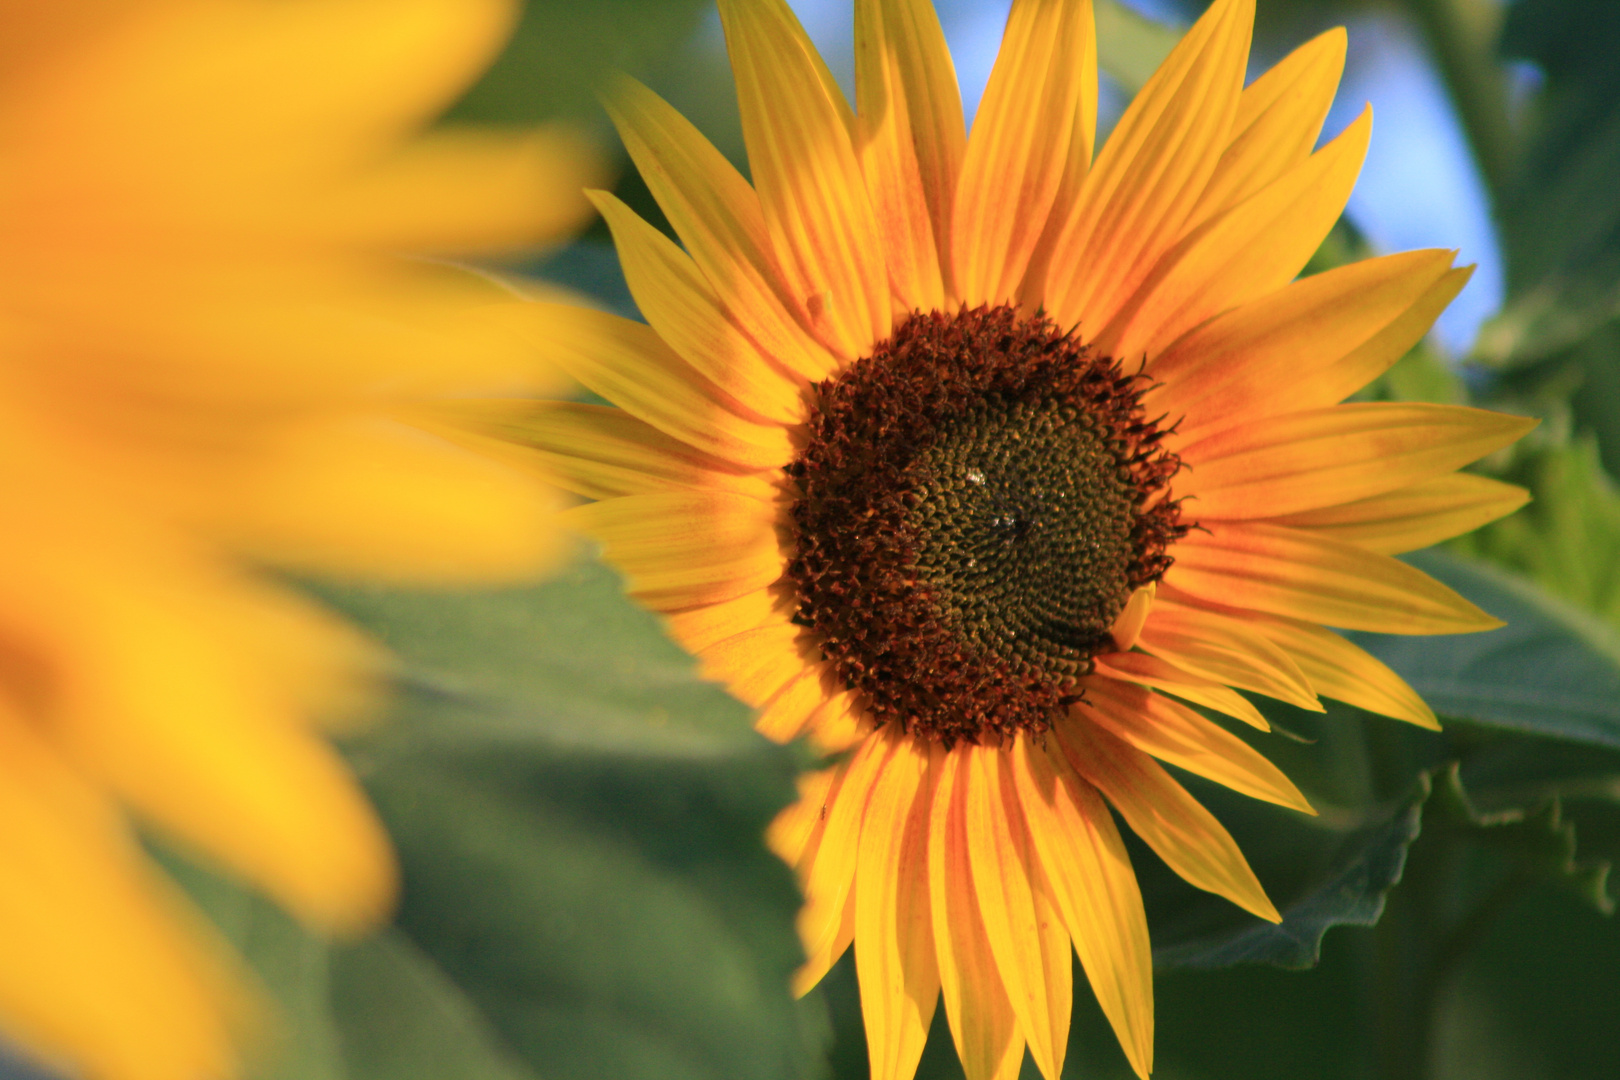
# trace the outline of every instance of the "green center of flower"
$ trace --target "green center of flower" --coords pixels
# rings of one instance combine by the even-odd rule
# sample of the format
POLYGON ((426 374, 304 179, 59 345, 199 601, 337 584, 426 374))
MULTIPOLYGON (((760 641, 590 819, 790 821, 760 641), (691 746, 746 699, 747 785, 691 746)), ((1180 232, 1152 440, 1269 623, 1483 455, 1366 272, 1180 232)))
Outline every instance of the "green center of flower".
POLYGON ((1158 447, 1160 431, 1142 417, 1141 381, 1045 320, 1000 307, 913 315, 871 353, 817 388, 803 450, 787 470, 798 488, 790 512, 795 553, 787 569, 798 596, 797 620, 814 634, 824 655, 874 719, 947 744, 1043 730, 1059 710, 1076 700, 1094 655, 1112 646, 1109 631, 1131 593, 1169 568, 1168 545, 1185 532, 1177 505, 1163 490, 1180 463, 1158 447))

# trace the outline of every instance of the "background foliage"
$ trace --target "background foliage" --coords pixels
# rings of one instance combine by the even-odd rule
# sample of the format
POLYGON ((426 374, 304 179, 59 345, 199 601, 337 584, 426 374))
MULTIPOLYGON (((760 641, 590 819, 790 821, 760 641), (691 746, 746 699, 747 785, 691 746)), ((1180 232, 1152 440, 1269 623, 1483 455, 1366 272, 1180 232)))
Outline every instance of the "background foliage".
MULTIPOLYGON (((1466 350, 1419 346, 1370 396, 1472 402, 1543 417, 1533 436, 1478 467, 1535 492, 1524 513, 1412 560, 1509 622, 1506 629, 1458 638, 1361 640, 1409 679, 1446 719, 1445 732, 1429 733, 1335 705, 1322 717, 1263 701, 1278 733, 1254 738, 1324 811, 1311 820, 1185 778, 1236 835, 1286 919, 1272 928, 1181 882, 1132 839, 1158 962, 1160 1078, 1606 1078, 1620 1075, 1620 937, 1605 874, 1620 848, 1620 417, 1620 4, 1601 0, 1261 0, 1256 54, 1274 58, 1318 28, 1375 17, 1404 26, 1443 85, 1487 198, 1505 269, 1505 302, 1466 350)), ((564 578, 536 588, 459 597, 311 587, 389 643, 400 662, 393 714, 347 748, 396 839, 405 874, 404 902, 391 929, 367 942, 335 946, 310 938, 268 904, 200 868, 169 859, 189 889, 248 958, 280 1011, 282 1035, 259 1056, 256 1076, 292 1080, 655 1080, 786 1080, 866 1076, 858 999, 848 958, 809 998, 791 1001, 785 979, 801 958, 792 927, 797 891, 759 839, 811 756, 755 736, 746 709, 695 676, 692 663, 622 596, 612 574, 585 558, 564 578)), ((534 0, 507 53, 453 115, 497 124, 569 117, 612 139, 592 97, 606 70, 623 66, 651 82, 743 165, 735 105, 711 11, 696 0, 534 0)), ((1200 4, 1097 0, 1103 65, 1116 108, 1147 75, 1200 4)), ((601 228, 528 268, 633 314, 601 228)), ((1081 978, 1066 1076, 1107 1078, 1131 1075, 1081 978)), ((1352 213, 1316 258, 1315 271, 1367 253, 1370 244, 1352 213)), ((961 1076, 940 1015, 919 1075, 929 1080, 961 1076)), ((616 191, 651 220, 661 219, 640 181, 626 172, 616 191)), ((0 1055, 0 1076, 34 1074, 0 1055)), ((844 4, 802 2, 808 17, 844 4)), ((971 3, 941 4, 967 19, 971 3)))

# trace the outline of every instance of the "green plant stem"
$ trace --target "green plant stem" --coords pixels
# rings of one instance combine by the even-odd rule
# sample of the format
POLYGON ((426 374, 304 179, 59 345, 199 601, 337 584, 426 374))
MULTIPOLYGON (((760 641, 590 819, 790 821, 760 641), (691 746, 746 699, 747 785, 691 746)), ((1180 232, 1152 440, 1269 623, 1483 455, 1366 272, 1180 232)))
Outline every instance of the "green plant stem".
POLYGON ((1497 204, 1511 171, 1515 153, 1513 128, 1509 118, 1507 84, 1494 50, 1503 17, 1502 0, 1408 0, 1419 21, 1462 122, 1476 160, 1487 183, 1493 204, 1497 204))

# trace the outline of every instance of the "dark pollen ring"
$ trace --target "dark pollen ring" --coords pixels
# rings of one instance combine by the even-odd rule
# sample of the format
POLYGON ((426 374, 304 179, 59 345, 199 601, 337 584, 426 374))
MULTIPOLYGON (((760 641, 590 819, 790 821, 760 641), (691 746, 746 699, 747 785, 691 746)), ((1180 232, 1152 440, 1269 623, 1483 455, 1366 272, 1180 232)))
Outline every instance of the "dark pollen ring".
POLYGON ((816 385, 804 449, 786 470, 797 488, 790 512, 795 550, 787 571, 798 592, 797 621, 815 635, 822 654, 875 720, 942 743, 1004 739, 1021 730, 1044 731, 1060 710, 1077 699, 1094 656, 1112 646, 1109 630, 1133 590, 1161 577, 1171 562, 1166 548, 1188 530, 1166 488, 1180 461, 1159 446, 1162 431, 1142 416, 1143 381, 1041 318, 1001 306, 911 315, 886 342, 834 378, 816 385))

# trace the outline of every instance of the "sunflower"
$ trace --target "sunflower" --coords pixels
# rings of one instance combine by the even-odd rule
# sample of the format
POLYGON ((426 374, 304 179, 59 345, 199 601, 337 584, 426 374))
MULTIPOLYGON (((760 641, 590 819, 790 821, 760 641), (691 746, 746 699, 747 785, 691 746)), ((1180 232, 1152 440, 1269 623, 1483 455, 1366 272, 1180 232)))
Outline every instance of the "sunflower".
POLYGON ((627 80, 609 102, 617 128, 682 245, 597 192, 646 326, 601 315, 596 337, 561 342, 572 374, 618 408, 575 403, 488 403, 479 422, 535 450, 591 502, 570 512, 709 673, 758 710, 758 729, 779 741, 805 736, 839 760, 810 776, 768 837, 803 882, 804 991, 853 943, 873 1077, 910 1078, 940 1000, 969 1080, 1016 1076, 1026 1047, 1047 1080, 1060 1076, 1071 1009, 1071 948, 1137 1073, 1150 1072, 1153 1022, 1149 943, 1141 896, 1110 808, 1183 878, 1269 921, 1280 917, 1230 836, 1159 762, 1303 813, 1311 807, 1280 770, 1200 709, 1266 729, 1246 690, 1320 712, 1322 695, 1429 728, 1436 717, 1397 675, 1327 627, 1410 634, 1478 631, 1499 624, 1450 590, 1394 558, 1511 512, 1524 492, 1455 470, 1523 434, 1525 420, 1455 406, 1340 403, 1414 346, 1470 275, 1444 250, 1389 255, 1295 280, 1345 206, 1369 139, 1369 114, 1315 148, 1344 61, 1345 32, 1320 35, 1245 88, 1254 0, 1217 0, 1158 69, 1095 155, 1096 52, 1090 0, 1016 0, 971 134, 937 19, 926 0, 856 0, 857 103, 852 110, 782 0, 721 0, 753 184, 653 93, 627 80))
POLYGON ((395 885, 389 846, 361 791, 316 725, 359 709, 380 666, 374 649, 345 625, 264 575, 263 567, 445 583, 529 575, 553 558, 555 499, 527 478, 408 424, 418 401, 451 392, 557 391, 520 344, 471 321, 488 296, 471 275, 405 253, 488 254, 557 235, 589 210, 578 189, 594 175, 574 137, 423 128, 494 56, 514 16, 506 0, 54 0, 48 3, 0 3, 0 483, 6 493, 0 560, 0 1018, 3 1034, 77 1076, 123 1080, 217 1077, 233 1072, 233 1041, 249 1010, 231 961, 145 857, 130 821, 266 890, 317 930, 357 931, 387 913, 395 885))

